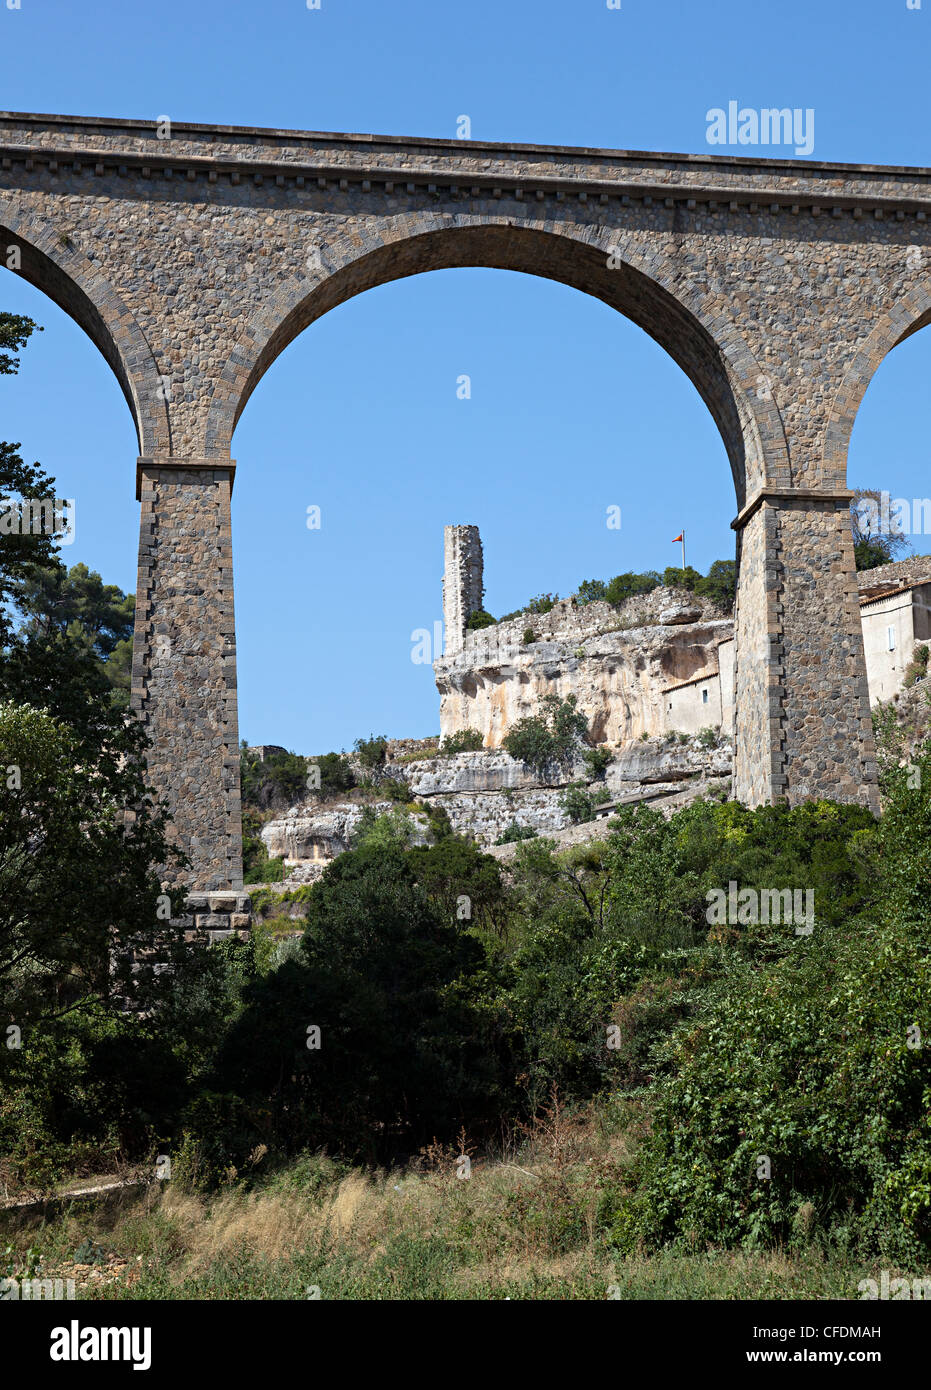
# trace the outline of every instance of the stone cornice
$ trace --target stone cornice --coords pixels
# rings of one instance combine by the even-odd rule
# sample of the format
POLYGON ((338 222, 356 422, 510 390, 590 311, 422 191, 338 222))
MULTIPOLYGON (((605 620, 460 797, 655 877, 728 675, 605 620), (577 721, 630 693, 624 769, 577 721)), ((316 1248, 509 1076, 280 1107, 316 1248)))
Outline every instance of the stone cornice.
POLYGON ((787 506, 809 503, 831 503, 844 502, 848 504, 855 494, 849 489, 825 490, 800 488, 796 489, 764 489, 757 492, 744 506, 730 524, 732 529, 741 530, 765 502, 775 502, 787 506))
MULTIPOLYGON (((809 178, 822 174, 901 176, 931 180, 931 167, 812 161, 807 159, 733 155, 728 153, 692 153, 627 150, 610 148, 451 139, 423 136, 403 136, 368 133, 325 132, 219 124, 171 121, 173 135, 189 134, 206 143, 219 136, 256 140, 291 148, 297 145, 321 145, 368 150, 381 147, 475 156, 487 151, 495 155, 526 154, 607 160, 625 163, 722 167, 747 170, 755 168, 783 173, 797 172, 809 178)), ((30 126, 40 129, 68 129, 98 133, 110 137, 121 133, 152 138, 159 121, 46 113, 0 112, 0 128, 30 126)))
POLYGON ((187 458, 171 455, 138 456, 136 472, 136 499, 141 500, 142 476, 144 471, 150 472, 167 470, 178 471, 209 471, 226 473, 229 477, 231 496, 235 479, 236 461, 230 458, 187 458))
MULTIPOLYGON (((887 213, 901 220, 907 215, 926 220, 931 207, 931 192, 927 199, 878 193, 867 195, 814 189, 617 180, 594 177, 560 177, 510 170, 487 173, 461 169, 390 167, 379 165, 350 165, 316 161, 309 163, 173 154, 168 140, 163 153, 84 148, 0 144, 0 175, 20 165, 26 173, 45 172, 55 175, 124 176, 192 182, 202 177, 215 184, 221 179, 235 186, 247 178, 258 184, 267 179, 280 187, 414 195, 423 192, 463 197, 562 199, 569 197, 588 202, 695 210, 700 204, 710 212, 793 213, 884 217, 887 213)), ((467 153, 467 142, 462 142, 461 154, 467 153)))

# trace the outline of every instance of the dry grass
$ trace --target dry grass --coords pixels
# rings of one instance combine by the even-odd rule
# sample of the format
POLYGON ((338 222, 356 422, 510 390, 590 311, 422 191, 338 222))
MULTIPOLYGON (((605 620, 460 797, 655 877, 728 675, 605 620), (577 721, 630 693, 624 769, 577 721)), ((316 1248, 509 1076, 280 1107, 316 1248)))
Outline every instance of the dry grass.
POLYGON ((252 1192, 237 1186, 207 1198, 168 1184, 154 1184, 142 1194, 127 1192, 109 1205, 80 1202, 54 1222, 22 1234, 22 1241, 42 1248, 44 1273, 50 1278, 83 1239, 96 1240, 134 1276, 85 1291, 93 1297, 302 1298, 308 1285, 318 1285, 324 1298, 608 1298, 663 1298, 856 1297, 856 1281, 865 1274, 812 1248, 797 1254, 700 1251, 686 1254, 622 1255, 610 1240, 611 1201, 624 1189, 630 1156, 632 1124, 607 1125, 601 1117, 568 1116, 554 1099, 519 1147, 489 1159, 473 1154, 470 1177, 460 1177, 462 1156, 470 1147, 463 1136, 455 1146, 432 1145, 404 1170, 346 1172, 325 1158, 307 1158, 252 1192))

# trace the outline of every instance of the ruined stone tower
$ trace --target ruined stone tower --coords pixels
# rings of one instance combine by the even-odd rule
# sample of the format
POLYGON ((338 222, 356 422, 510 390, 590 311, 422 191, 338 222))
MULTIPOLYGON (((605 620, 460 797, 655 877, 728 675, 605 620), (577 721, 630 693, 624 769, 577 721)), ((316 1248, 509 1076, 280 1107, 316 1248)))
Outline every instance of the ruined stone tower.
POLYGON ((484 592, 483 577, 483 552, 478 527, 473 525, 447 525, 444 529, 443 615, 445 636, 444 656, 452 656, 461 650, 468 618, 472 612, 482 608, 484 592))

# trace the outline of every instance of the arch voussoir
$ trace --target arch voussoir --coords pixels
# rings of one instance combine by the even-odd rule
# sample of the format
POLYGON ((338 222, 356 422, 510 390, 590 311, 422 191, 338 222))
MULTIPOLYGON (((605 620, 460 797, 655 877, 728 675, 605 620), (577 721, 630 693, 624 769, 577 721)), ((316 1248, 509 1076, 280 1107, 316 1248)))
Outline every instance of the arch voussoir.
POLYGON ((136 317, 100 270, 82 250, 56 232, 48 222, 10 201, 0 201, 0 235, 5 230, 26 253, 19 272, 63 309, 93 341, 114 372, 132 414, 139 441, 140 454, 171 451, 171 435, 168 406, 153 353, 136 317))
POLYGON ((835 393, 825 428, 822 470, 824 477, 843 487, 846 482, 847 458, 850 440, 857 415, 865 394, 875 374, 892 349, 931 320, 931 278, 916 285, 902 298, 880 316, 870 333, 853 355, 835 393))
POLYGON ((773 396, 754 394, 762 369, 735 323, 718 309, 710 310, 704 295, 676 271, 665 253, 635 245, 632 237, 602 224, 582 224, 550 218, 525 219, 465 211, 458 213, 423 211, 386 220, 376 230, 339 233, 318 249, 318 268, 303 270, 284 282, 244 326, 215 386, 206 424, 206 453, 227 454, 234 429, 249 396, 274 359, 307 325, 340 302, 378 284, 430 269, 479 264, 520 270, 565 282, 599 297, 632 318, 666 348, 693 381, 717 421, 730 456, 739 501, 769 478, 788 476, 788 451, 781 417, 773 396), (611 252, 635 279, 640 302, 624 302, 625 291, 605 267, 611 252), (485 240, 485 252, 469 251, 470 238, 485 240), (536 238, 537 259, 528 251, 528 238, 536 238), (594 263, 594 257, 605 257, 600 278, 594 263))

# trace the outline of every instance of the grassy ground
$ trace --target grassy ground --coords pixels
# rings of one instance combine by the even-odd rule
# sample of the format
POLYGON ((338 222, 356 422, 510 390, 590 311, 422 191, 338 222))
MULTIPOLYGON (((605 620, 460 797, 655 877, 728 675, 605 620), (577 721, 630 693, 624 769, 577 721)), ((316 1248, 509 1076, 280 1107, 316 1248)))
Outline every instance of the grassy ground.
POLYGON ((41 1271, 42 1278, 74 1278, 78 1297, 98 1299, 521 1299, 856 1299, 859 1280, 879 1273, 856 1260, 809 1245, 792 1251, 752 1252, 705 1250, 622 1255, 612 1243, 611 1213, 629 1163, 628 1130, 600 1116, 571 1120, 556 1111, 515 1151, 482 1161, 476 1155, 467 1178, 453 1150, 434 1149, 404 1169, 373 1173, 348 1169, 322 1156, 308 1156, 250 1190, 236 1184, 208 1197, 185 1190, 179 1182, 158 1183, 52 1209, 5 1214, 6 1234, 0 1241, 20 1273, 41 1271))

